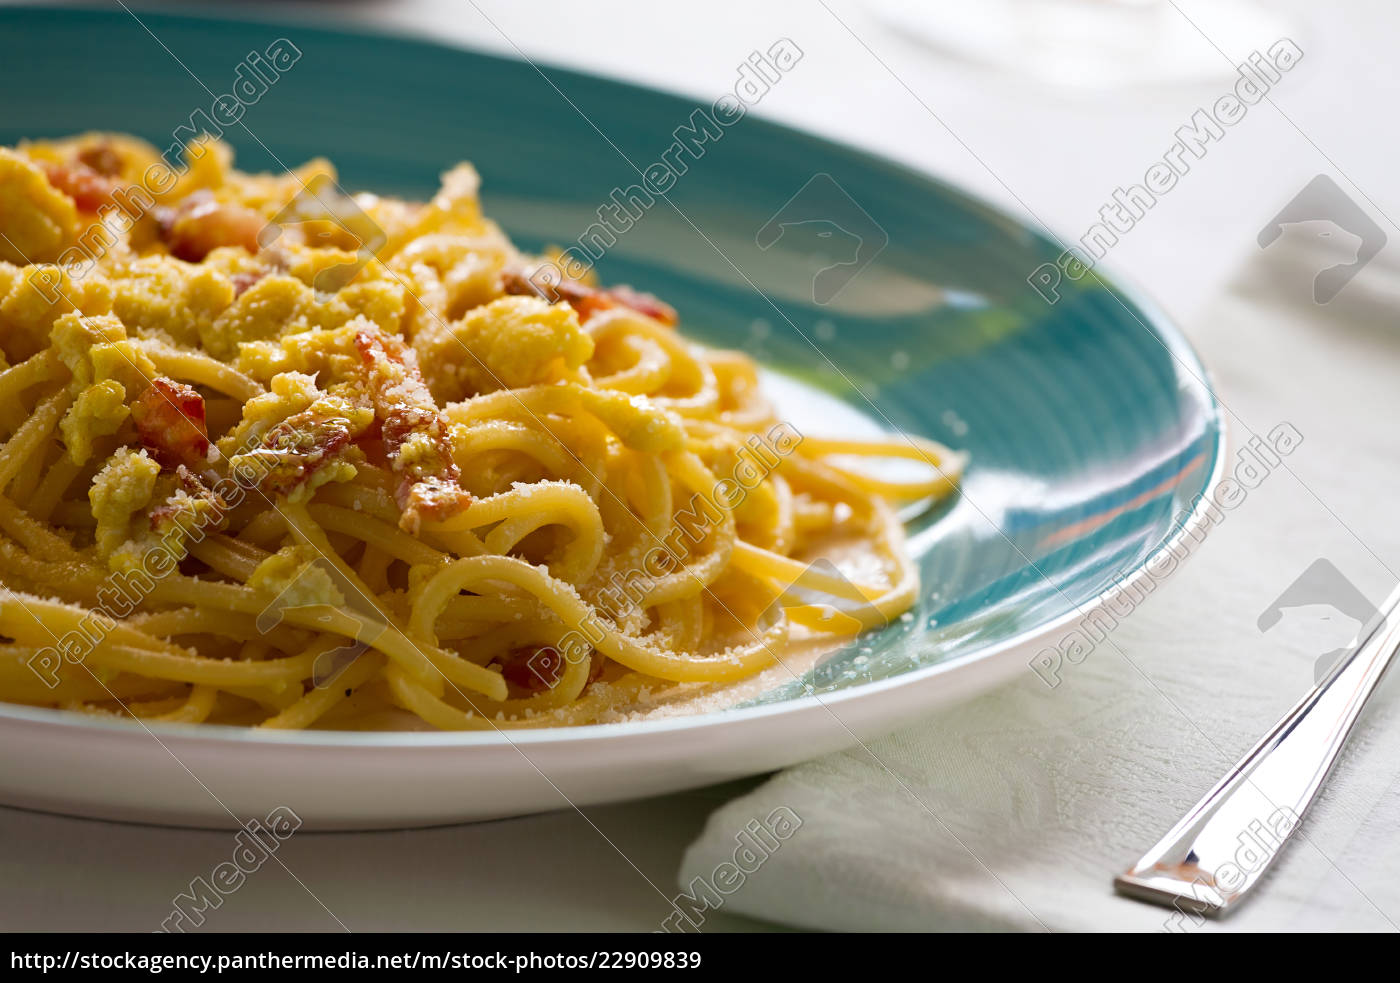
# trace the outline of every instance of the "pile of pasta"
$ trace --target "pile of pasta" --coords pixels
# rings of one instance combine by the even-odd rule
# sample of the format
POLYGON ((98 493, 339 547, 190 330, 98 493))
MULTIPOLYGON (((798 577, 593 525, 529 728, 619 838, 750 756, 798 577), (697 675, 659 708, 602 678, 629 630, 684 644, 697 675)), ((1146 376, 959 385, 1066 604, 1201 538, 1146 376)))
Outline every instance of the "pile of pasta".
POLYGON ((726 685, 779 663, 795 636, 854 634, 906 611, 919 589, 890 502, 940 499, 955 488, 963 458, 934 443, 903 437, 864 442, 821 439, 778 417, 760 392, 757 365, 742 353, 705 348, 677 333, 675 311, 650 295, 559 275, 551 258, 522 255, 480 211, 477 174, 466 164, 451 170, 428 203, 338 193, 332 165, 319 159, 282 175, 238 173, 227 145, 203 139, 172 165, 142 141, 106 133, 0 148, 0 700, 145 720, 269 727, 485 729, 601 722, 668 694, 726 685), (832 541, 861 543, 867 560, 856 578, 818 560, 832 541), (919 478, 892 482, 862 459, 894 457, 920 461, 919 478))

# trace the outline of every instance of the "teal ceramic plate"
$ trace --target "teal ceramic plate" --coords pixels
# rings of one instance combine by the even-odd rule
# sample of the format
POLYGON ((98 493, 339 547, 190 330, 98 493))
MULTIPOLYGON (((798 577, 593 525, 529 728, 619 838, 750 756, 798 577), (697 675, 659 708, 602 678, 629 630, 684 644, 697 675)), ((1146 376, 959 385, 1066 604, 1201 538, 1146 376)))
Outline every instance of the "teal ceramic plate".
POLYGON ((228 823, 288 803, 311 825, 345 827, 444 822, 648 794, 769 769, 842 747, 1020 672, 1052 683, 1085 654, 1074 624, 1129 583, 1153 576, 1147 560, 1183 530, 1222 469, 1223 420, 1196 356, 1158 310, 1119 286, 1066 278, 1051 305, 1026 280, 1060 251, 1041 234, 956 188, 891 163, 754 117, 718 119, 707 141, 678 156, 686 171, 668 183, 652 166, 710 104, 589 76, 412 40, 141 13, 0 9, 0 142, 101 128, 128 131, 169 147, 182 125, 214 119, 212 103, 248 74, 249 58, 287 39, 300 54, 225 132, 244 169, 268 169, 325 154, 339 165, 343 185, 420 197, 433 191, 440 170, 471 159, 482 173, 485 208, 524 246, 573 243, 645 173, 669 185, 596 262, 604 281, 630 283, 672 301, 689 333, 760 357, 797 419, 835 428, 900 428, 970 451, 963 493, 908 527, 925 586, 915 612, 734 708, 683 718, 514 734, 275 735, 95 722, 50 712, 0 706, 0 732, 30 750, 0 765, 0 794, 7 801, 69 811, 171 822, 228 823))

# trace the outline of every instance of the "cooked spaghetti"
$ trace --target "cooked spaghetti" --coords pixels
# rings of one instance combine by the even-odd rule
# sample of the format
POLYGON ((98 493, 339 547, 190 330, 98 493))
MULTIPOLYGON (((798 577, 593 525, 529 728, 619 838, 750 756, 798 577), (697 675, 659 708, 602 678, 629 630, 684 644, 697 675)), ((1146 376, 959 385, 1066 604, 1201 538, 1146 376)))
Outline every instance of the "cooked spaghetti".
POLYGON ((757 365, 742 353, 704 348, 677 333, 675 311, 652 296, 570 275, 567 261, 521 254, 480 211, 475 171, 459 165, 427 204, 337 193, 331 165, 318 160, 281 176, 238 173, 224 144, 194 143, 176 167, 134 138, 92 134, 0 151, 0 700, 150 720, 269 727, 484 729, 600 722, 650 702, 725 685, 780 663, 796 637, 854 634, 908 610, 919 586, 890 503, 938 500, 956 487, 963 458, 925 439, 823 440, 779 419, 760 393, 757 365), (815 560, 840 543, 861 545, 859 572, 815 560), (918 461, 915 479, 893 480, 870 459, 918 461))

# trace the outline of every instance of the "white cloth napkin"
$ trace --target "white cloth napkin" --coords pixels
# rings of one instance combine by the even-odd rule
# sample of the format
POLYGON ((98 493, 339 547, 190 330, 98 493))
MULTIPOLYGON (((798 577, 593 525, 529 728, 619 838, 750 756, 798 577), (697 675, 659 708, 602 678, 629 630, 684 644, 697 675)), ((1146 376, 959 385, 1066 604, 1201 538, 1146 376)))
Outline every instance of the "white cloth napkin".
POLYGON ((731 861, 744 826, 786 807, 803 823, 723 900, 722 910, 804 927, 840 930, 1396 930, 1400 916, 1400 719, 1394 678, 1376 695, 1327 786, 1280 863, 1236 915, 1206 923, 1113 894, 1110 880, 1158 839, 1311 685, 1318 655, 1345 645, 1355 624, 1326 605, 1291 609, 1284 621, 1263 633, 1257 619, 1314 560, 1325 559, 1375 605, 1383 600, 1400 571, 1400 525, 1392 481, 1400 469, 1400 280, 1392 244, 1325 307, 1312 301, 1312 275, 1333 262, 1292 232, 1255 257, 1208 314, 1187 327, 1229 412, 1235 455, 1249 437, 1287 421, 1303 435, 1303 443, 1210 532, 1194 553, 1053 689, 1030 671, 998 690, 878 742, 790 769, 715 812, 681 864, 681 890, 731 861))

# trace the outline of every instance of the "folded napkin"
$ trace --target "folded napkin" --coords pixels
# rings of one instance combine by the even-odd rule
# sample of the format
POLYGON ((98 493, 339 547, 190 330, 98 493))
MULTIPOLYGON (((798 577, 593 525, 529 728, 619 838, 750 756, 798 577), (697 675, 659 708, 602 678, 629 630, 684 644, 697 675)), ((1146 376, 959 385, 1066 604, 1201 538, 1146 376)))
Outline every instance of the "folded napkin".
POLYGON ((1400 720, 1394 678, 1378 692, 1327 786, 1277 867, 1234 916, 1209 922, 1114 895, 1110 879, 1151 846, 1312 684, 1318 663, 1349 640, 1358 597, 1380 604, 1400 572, 1400 526, 1392 492, 1400 460, 1400 281, 1394 245, 1381 253, 1324 307, 1313 300, 1313 274, 1340 261, 1292 232, 1258 252, 1222 298, 1188 328, 1229 411, 1231 470, 1245 461, 1247 440, 1288 422, 1303 436, 1303 443, 1279 466, 1265 466, 1254 488, 1079 666, 1067 666, 1053 689, 1029 669, 1006 686, 875 743, 788 769, 714 813, 681 864, 680 889, 705 893, 724 910, 803 927, 838 930, 1396 930, 1400 922, 1400 720), (801 822, 785 839, 773 838, 737 877, 729 867, 746 830, 785 809, 801 822), (704 891, 719 880, 729 893, 704 891))

